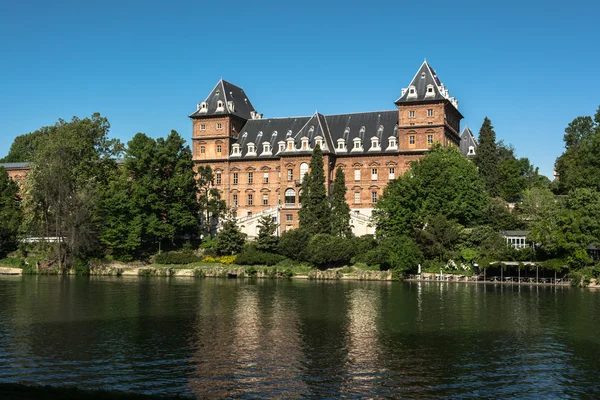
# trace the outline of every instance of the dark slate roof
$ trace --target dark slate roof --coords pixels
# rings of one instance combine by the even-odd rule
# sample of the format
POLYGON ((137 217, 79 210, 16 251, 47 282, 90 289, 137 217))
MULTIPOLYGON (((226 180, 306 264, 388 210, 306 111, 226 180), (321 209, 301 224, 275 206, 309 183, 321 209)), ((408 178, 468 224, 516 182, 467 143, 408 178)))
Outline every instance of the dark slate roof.
POLYGON ((500 235, 504 237, 509 236, 528 236, 530 232, 531 231, 515 230, 508 230, 506 231, 500 231, 500 235))
POLYGON ((389 145, 389 136, 397 137, 397 131, 398 111, 392 111, 384 111, 324 116, 318 112, 309 117, 299 117, 260 119, 249 120, 243 127, 235 144, 240 144, 240 156, 232 156, 231 159, 242 158, 268 158, 277 157, 281 155, 310 154, 316 143, 315 138, 320 137, 325 140, 324 153, 355 154, 369 154, 386 152, 389 145), (353 151, 353 138, 361 138, 363 149, 359 151, 353 151), (337 141, 340 137, 345 140, 347 150, 341 153, 337 148, 337 141), (371 149, 371 137, 378 137, 381 148, 375 150, 371 149), (270 142, 271 154, 263 155, 263 142, 270 142), (248 146, 251 142, 256 146, 256 155, 248 155, 248 146), (307 137, 309 146, 308 150, 302 150, 302 137, 307 137), (294 151, 288 151, 286 145, 291 137, 294 141, 294 151), (286 142, 284 152, 279 152, 279 142, 286 142))
POLYGON ((6 169, 22 169, 31 167, 34 164, 31 162, 18 162, 16 163, 0 163, 0 167, 4 167, 6 169))
POLYGON ((425 60, 411 82, 408 88, 404 90, 400 98, 395 102, 397 105, 401 103, 410 103, 424 101, 449 100, 458 110, 458 105, 457 101, 449 96, 449 92, 441 81, 435 72, 425 60), (433 92, 428 92, 428 86, 432 86, 433 92))
POLYGON ((478 148, 478 143, 473 134, 471 130, 466 126, 461 134, 460 151, 465 156, 469 156, 469 146, 473 146, 476 152, 477 146, 478 148))
POLYGON ((337 140, 341 138, 345 140, 348 149, 347 153, 352 154, 357 153, 351 151, 353 147, 353 140, 357 137, 361 139, 363 146, 363 153, 372 153, 375 151, 370 151, 372 137, 378 137, 381 149, 382 150, 374 152, 385 152, 389 144, 389 137, 393 136, 397 138, 398 110, 391 111, 368 112, 360 113, 331 115, 326 117, 334 147, 337 148, 337 140))
POLYGON ((214 88, 204 102, 200 103, 196 111, 188 117, 195 118, 205 116, 234 115, 247 120, 252 119, 252 113, 256 111, 242 88, 221 79, 214 88), (223 103, 222 109, 217 110, 219 100, 223 103), (205 104, 207 111, 202 111, 205 104))

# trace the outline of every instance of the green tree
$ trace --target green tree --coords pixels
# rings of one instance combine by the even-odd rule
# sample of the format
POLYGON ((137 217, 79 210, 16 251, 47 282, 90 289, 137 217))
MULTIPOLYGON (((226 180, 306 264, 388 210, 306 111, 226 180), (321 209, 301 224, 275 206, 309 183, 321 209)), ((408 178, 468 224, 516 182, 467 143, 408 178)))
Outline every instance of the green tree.
POLYGON ((221 198, 219 190, 214 185, 214 174, 211 167, 207 165, 198 167, 197 172, 198 202, 199 200, 202 229, 204 236, 215 236, 217 227, 220 220, 224 215, 226 211, 226 203, 221 198))
POLYGON ((312 235, 320 233, 330 233, 332 228, 331 221, 331 211, 326 190, 325 175, 323 161, 323 155, 319 145, 316 145, 313 151, 310 163, 310 172, 303 177, 302 190, 302 207, 299 211, 299 220, 300 228, 312 235))
POLYGON ((161 138, 155 140, 141 133, 137 134, 128 144, 123 171, 117 174, 106 190, 102 199, 101 228, 100 240, 124 259, 139 256, 148 251, 156 244, 161 252, 163 242, 174 244, 176 240, 183 241, 188 240, 199 233, 199 212, 197 198, 197 190, 191 152, 177 132, 173 131, 166 139, 161 138))
POLYGON ((444 262, 457 258, 457 251, 463 227, 441 215, 436 215, 427 219, 425 226, 416 232, 416 240, 421 250, 426 258, 444 262))
POLYGON ((20 206, 20 198, 18 194, 19 189, 17 185, 13 180, 9 178, 7 171, 2 167, 0 167, 0 257, 4 257, 7 253, 16 249, 18 244, 17 239, 22 217, 20 206))
POLYGON ((385 238, 380 245, 384 260, 383 264, 385 268, 391 268, 399 274, 401 275, 409 271, 416 271, 419 264, 423 263, 424 259, 423 255, 419 247, 412 238, 403 235, 396 238, 385 238))
POLYGON ((277 251, 279 240, 277 233, 277 229, 278 225, 272 216, 267 214, 261 217, 258 222, 258 226, 259 230, 257 239, 256 240, 256 248, 261 251, 273 253, 277 251))
POLYGON ((496 134, 490 121, 486 116, 479 132, 479 143, 474 161, 479 170, 479 172, 485 182, 485 186, 488 192, 492 196, 498 196, 498 182, 499 156, 496 141, 496 134))
POLYGON ((53 126, 46 129, 48 133, 35 151, 35 165, 28 178, 28 191, 26 208, 33 217, 29 219, 27 228, 30 234, 47 237, 52 236, 57 237, 56 250, 56 258, 59 268, 69 264, 74 257, 82 256, 93 250, 97 244, 97 227, 94 221, 100 194, 116 168, 115 158, 122 149, 120 141, 108 138, 109 124, 107 119, 96 113, 89 118, 80 119, 75 117, 69 122, 61 120, 53 126))
POLYGON ((11 146, 8 155, 1 159, 0 162, 5 163, 26 162, 30 162, 34 161, 36 148, 37 149, 40 143, 44 141, 53 127, 43 127, 40 129, 30 133, 17 136, 14 140, 11 146))
POLYGON ((413 237, 416 229, 421 229, 426 220, 435 215, 441 215, 464 226, 473 226, 480 222, 488 203, 483 183, 474 164, 467 159, 454 147, 443 147, 436 145, 420 160, 412 164, 411 168, 407 173, 390 183, 377 203, 373 215, 376 222, 378 236, 394 237, 405 236, 413 237))
POLYGON ((345 237, 352 237, 352 229, 350 225, 350 208, 346 201, 346 194, 345 175, 342 169, 338 168, 335 175, 331 203, 332 235, 336 236, 345 237))
POLYGON ((222 223, 222 229, 215 238, 216 243, 215 246, 216 250, 219 255, 233 255, 241 252, 246 240, 246 235, 242 232, 237 224, 236 219, 231 217, 226 217, 222 223))
POLYGON ((558 185, 559 192, 565 194, 574 189, 579 188, 592 188, 600 192, 600 106, 593 119, 589 116, 579 117, 573 120, 565 130, 565 134, 563 139, 565 144, 565 151, 557 160, 555 165, 557 173, 559 174, 558 185))
POLYGON ((291 230, 286 230, 281 236, 279 240, 278 253, 294 260, 301 261, 308 259, 307 250, 308 242, 311 236, 308 232, 300 229, 293 229, 291 230))

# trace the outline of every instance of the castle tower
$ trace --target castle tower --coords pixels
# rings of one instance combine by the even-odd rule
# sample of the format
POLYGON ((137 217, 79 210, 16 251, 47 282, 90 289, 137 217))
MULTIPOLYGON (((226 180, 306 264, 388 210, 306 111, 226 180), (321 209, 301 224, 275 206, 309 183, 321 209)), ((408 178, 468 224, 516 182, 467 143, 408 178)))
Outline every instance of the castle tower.
POLYGON ((221 79, 206 99, 197 105, 197 110, 189 116, 192 120, 193 127, 192 136, 192 148, 194 162, 213 162, 226 161, 229 155, 230 141, 236 138, 239 132, 247 120, 260 118, 243 89, 221 79))
POLYGON ((434 142, 439 142, 444 146, 454 145, 459 146, 460 142, 460 121, 463 117, 458 110, 458 103, 456 99, 450 96, 448 90, 428 63, 424 61, 408 87, 402 89, 402 95, 395 103, 398 107, 398 126, 399 148, 401 152, 409 152, 421 153, 426 151, 434 142))

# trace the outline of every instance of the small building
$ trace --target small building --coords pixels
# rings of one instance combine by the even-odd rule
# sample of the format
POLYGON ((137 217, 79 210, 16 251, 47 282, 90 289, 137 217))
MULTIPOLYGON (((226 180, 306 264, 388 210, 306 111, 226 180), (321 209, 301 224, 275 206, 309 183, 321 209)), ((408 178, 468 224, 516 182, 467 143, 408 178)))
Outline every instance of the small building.
POLYGON ((507 244, 511 245, 514 249, 521 249, 529 246, 526 239, 530 232, 530 231, 511 230, 509 231, 501 231, 500 234, 505 240, 507 244))
POLYGON ((26 177, 33 165, 33 162, 19 162, 17 163, 0 163, 0 167, 5 168, 8 174, 9 178, 13 179, 19 186, 21 188, 22 188, 26 177))
POLYGON ((600 260, 600 248, 595 244, 589 244, 586 249, 588 255, 592 258, 594 262, 599 262, 600 260))

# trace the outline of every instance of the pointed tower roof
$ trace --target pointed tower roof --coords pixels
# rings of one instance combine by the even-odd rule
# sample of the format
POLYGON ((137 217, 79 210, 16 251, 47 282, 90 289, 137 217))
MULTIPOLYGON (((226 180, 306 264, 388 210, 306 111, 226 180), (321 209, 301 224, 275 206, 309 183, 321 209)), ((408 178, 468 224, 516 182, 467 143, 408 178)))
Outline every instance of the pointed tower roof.
POLYGON ((467 157, 471 157, 475 155, 475 152, 478 146, 478 143, 471 130, 466 126, 463 130, 461 134, 460 150, 463 155, 467 157))
POLYGON ((231 83, 221 79, 203 102, 198 104, 196 111, 188 117, 195 118, 206 116, 229 115, 234 115, 247 120, 253 119, 256 114, 255 110, 243 89, 231 83))
POLYGON ((455 98, 449 96, 449 92, 439 78, 436 73, 426 61, 424 61, 412 80, 408 88, 403 88, 401 97, 395 102, 398 105, 402 103, 407 103, 442 100, 448 100, 458 110, 458 103, 455 98))

